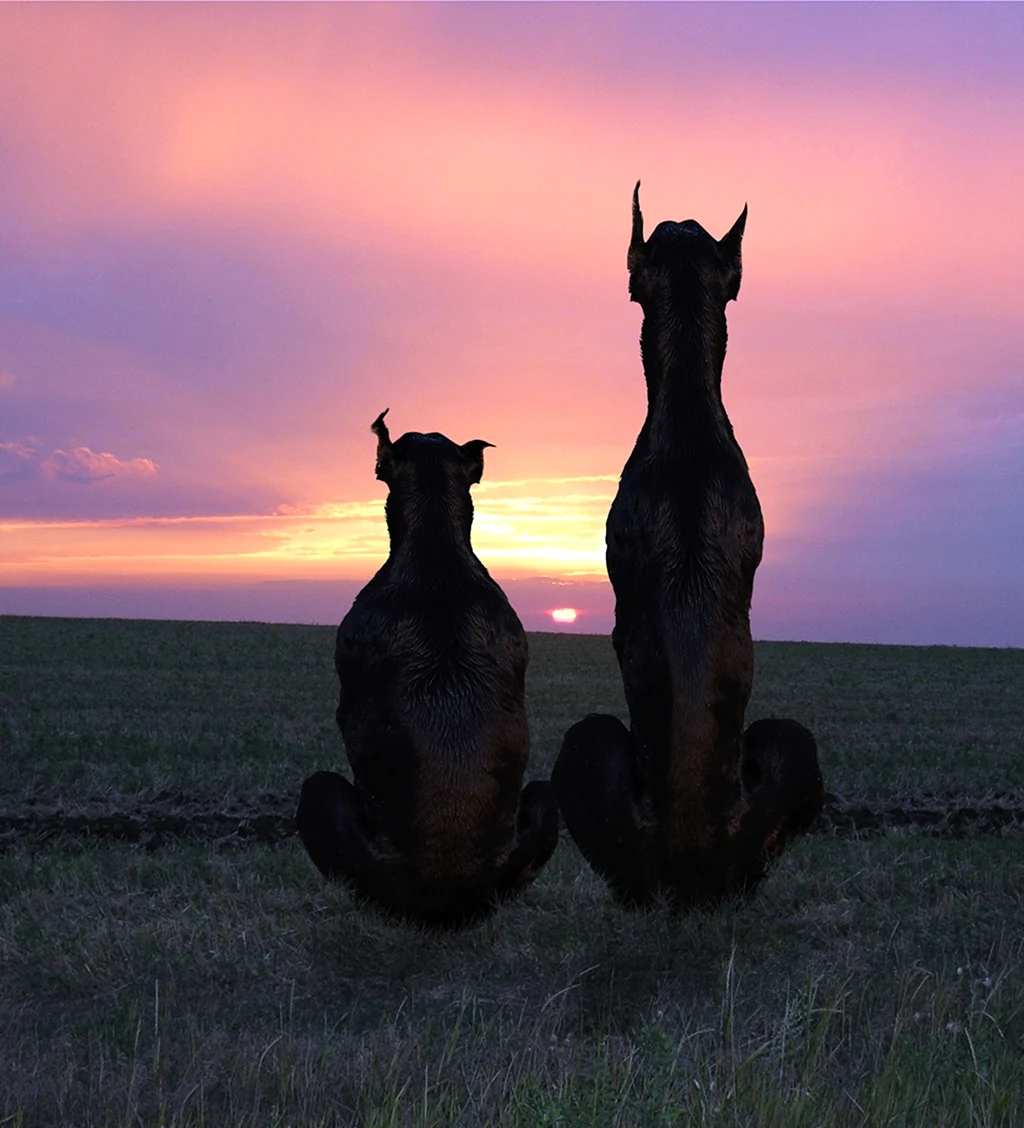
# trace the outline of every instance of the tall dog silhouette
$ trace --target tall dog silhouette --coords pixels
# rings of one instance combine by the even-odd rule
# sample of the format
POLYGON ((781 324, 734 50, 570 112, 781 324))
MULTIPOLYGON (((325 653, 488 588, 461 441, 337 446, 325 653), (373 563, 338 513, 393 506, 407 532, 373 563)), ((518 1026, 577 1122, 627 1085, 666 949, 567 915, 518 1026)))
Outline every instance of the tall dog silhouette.
POLYGON ((743 731, 754 666, 749 616, 754 574, 762 556, 763 524, 757 496, 722 402, 721 379, 727 340, 725 307, 739 292, 746 207, 730 231, 718 242, 693 220, 660 223, 645 242, 638 183, 633 198, 633 228, 627 259, 630 297, 642 306, 641 351, 648 392, 648 412, 607 519, 607 568, 616 598, 613 644, 620 664, 632 730, 613 717, 593 714, 569 729, 551 778, 564 821, 584 855, 622 901, 643 906, 660 891, 681 907, 739 894, 756 883, 787 840, 811 826, 824 800, 814 736, 793 720, 760 720, 743 731))
POLYGON ((319 870, 394 915, 443 926, 465 924, 531 884, 558 842, 558 813, 549 782, 532 782, 520 793, 530 743, 523 696, 528 644, 521 623, 501 590, 472 551, 470 537, 473 509, 469 488, 482 478, 484 441, 457 444, 440 434, 408 433, 391 443, 383 412, 372 426, 378 438, 376 473, 390 488, 385 510, 390 540, 390 557, 359 595, 338 629, 335 660, 341 691, 337 713, 355 783, 334 772, 319 772, 304 783, 296 816, 300 837, 319 870))

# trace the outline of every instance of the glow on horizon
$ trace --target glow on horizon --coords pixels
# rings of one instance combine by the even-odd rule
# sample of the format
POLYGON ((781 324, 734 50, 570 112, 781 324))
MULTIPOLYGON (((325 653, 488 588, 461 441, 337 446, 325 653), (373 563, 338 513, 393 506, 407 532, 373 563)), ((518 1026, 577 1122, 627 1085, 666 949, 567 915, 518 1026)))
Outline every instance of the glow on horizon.
MULTIPOLYGON (((110 580, 117 577, 190 577, 264 579, 368 579, 389 555, 383 499, 287 508, 273 514, 114 518, 97 520, 0 520, 0 533, 8 537, 9 550, 0 564, 0 583, 10 586, 110 580)), ((604 577, 604 523, 616 479, 610 475, 587 478, 481 483, 473 489, 477 500, 473 536, 474 550, 489 569, 508 579, 533 575, 562 575, 584 578, 604 577)))
POLYGON ((558 624, 566 624, 575 623, 578 617, 578 613, 577 609, 571 607, 555 608, 550 613, 552 620, 558 624))

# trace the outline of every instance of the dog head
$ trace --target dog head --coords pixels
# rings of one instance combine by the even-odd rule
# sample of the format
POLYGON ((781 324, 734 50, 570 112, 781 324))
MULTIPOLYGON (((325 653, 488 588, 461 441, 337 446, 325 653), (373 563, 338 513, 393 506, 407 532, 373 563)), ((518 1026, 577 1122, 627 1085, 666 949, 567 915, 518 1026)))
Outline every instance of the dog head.
POLYGON ((458 445, 440 433, 407 432, 392 443, 385 420, 386 408, 373 423, 371 429, 377 437, 376 477, 387 484, 391 490, 410 488, 414 493, 432 492, 448 492, 453 488, 466 489, 480 481, 483 471, 483 450, 494 445, 482 440, 474 440, 458 445))
POLYGON ((667 297, 673 302, 692 302, 701 295, 708 295, 724 309, 727 302, 736 298, 741 282, 741 244, 747 216, 746 206, 729 232, 717 242, 697 221, 689 220, 680 223, 667 221, 659 224, 645 242, 643 231, 643 217, 639 206, 639 180, 634 190, 632 232, 627 258, 630 298, 645 308, 667 297))

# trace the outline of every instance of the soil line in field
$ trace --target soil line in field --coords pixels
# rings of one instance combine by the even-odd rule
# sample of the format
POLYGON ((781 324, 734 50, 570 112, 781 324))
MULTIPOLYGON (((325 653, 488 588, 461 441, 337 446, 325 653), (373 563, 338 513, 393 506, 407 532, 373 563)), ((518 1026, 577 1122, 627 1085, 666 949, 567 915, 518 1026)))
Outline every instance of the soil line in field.
MULTIPOLYGON (((275 844, 295 836, 294 797, 265 795, 251 803, 232 803, 229 809, 216 809, 194 800, 157 800, 121 809, 110 801, 97 800, 70 811, 41 802, 26 804, 15 810, 0 810, 0 852, 22 842, 40 845, 69 838, 76 839, 125 841, 150 849, 185 841, 227 845, 275 844)), ((982 803, 935 799, 887 805, 847 802, 830 795, 823 811, 810 834, 858 838, 901 831, 935 837, 954 838, 990 834, 1024 834, 1024 804, 1010 800, 982 803)))

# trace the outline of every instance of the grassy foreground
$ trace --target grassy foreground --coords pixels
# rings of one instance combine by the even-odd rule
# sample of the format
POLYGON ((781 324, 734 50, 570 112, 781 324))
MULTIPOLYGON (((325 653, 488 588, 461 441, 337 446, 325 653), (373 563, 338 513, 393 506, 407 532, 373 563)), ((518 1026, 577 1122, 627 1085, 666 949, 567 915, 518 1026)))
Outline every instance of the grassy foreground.
MULTIPOLYGON (((1024 838, 1014 833, 949 840, 907 832, 862 839, 812 836, 791 850, 751 904, 693 916, 629 915, 616 908, 567 840, 527 897, 478 927, 455 935, 432 934, 388 923, 322 882, 293 838, 275 846, 170 842, 145 846, 68 837, 40 841, 25 833, 6 839, 0 862, 0 1123, 88 1125, 1007 1125, 1024 1124, 1024 838)), ((333 631, 324 628, 22 619, 0 617, 0 814, 50 810, 123 810, 170 795, 181 804, 293 803, 304 775, 345 760, 334 722, 333 631)), ((827 787, 848 801, 899 803, 930 795, 1024 804, 1020 714, 1024 652, 762 643, 750 717, 789 714, 817 732, 827 787)), ((535 752, 528 775, 546 776, 565 727, 593 708, 622 713, 621 689, 607 639, 534 634, 528 692, 535 752)))

